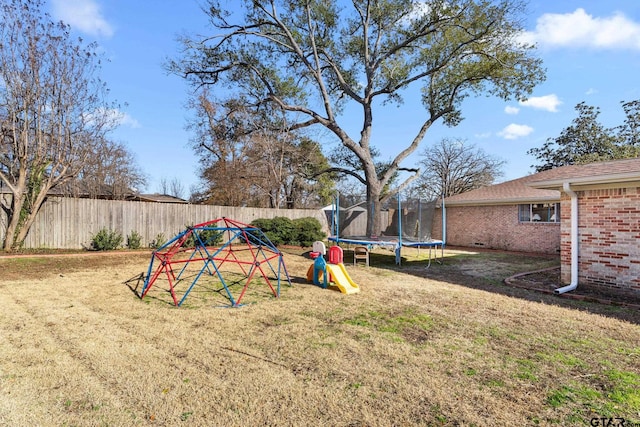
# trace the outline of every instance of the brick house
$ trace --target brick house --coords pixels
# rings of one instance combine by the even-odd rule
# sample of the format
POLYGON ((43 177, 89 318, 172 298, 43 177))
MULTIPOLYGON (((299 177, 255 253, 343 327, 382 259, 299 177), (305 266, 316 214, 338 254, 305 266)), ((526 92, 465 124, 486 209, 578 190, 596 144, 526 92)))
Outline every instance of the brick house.
POLYGON ((640 293, 640 158, 635 158, 576 166, 570 166, 554 169, 552 174, 539 176, 528 184, 538 189, 561 191, 561 281, 569 284, 567 291, 576 286, 578 282, 629 290, 640 293))
MULTIPOLYGON (((573 289, 580 282, 640 292, 640 158, 561 167, 458 195, 445 199, 446 215, 446 244, 451 245, 546 253, 560 252, 562 282, 569 285, 561 288, 561 292, 573 289)), ((442 236, 441 221, 436 221, 433 234, 442 236)))
MULTIPOLYGON (((455 195, 445 199, 446 215, 446 244, 455 246, 472 247, 553 254, 560 252, 560 222, 558 212, 561 199, 560 191, 553 189, 538 189, 528 185, 532 181, 548 175, 548 171, 455 195)), ((442 238, 441 214, 437 213, 434 217, 433 237, 442 238)))

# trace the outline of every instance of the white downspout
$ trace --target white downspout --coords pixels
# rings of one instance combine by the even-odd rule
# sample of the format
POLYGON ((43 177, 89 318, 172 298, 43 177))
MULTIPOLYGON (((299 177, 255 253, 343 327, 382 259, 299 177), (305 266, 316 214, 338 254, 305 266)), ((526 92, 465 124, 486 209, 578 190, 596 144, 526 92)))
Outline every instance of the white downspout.
POLYGON ((447 226, 446 209, 444 196, 444 192, 442 195, 442 201, 441 205, 442 213, 442 231, 441 235, 443 244, 443 248, 445 244, 446 246, 447 238, 447 226))
POLYGON ((576 289, 578 284, 578 264, 579 260, 578 255, 579 251, 578 244, 578 196, 571 188, 569 182, 563 182, 563 189, 571 198, 571 280, 570 284, 554 290, 555 294, 562 294, 576 289))

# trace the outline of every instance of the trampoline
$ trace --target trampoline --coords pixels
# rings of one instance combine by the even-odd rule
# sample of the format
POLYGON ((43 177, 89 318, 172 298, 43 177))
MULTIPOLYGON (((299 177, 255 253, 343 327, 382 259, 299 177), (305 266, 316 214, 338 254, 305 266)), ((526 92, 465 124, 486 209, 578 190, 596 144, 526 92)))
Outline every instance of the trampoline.
POLYGON ((395 252, 396 260, 396 264, 400 264, 401 251, 399 239, 389 238, 387 241, 384 237, 380 239, 368 239, 363 236, 355 236, 344 238, 337 236, 331 236, 327 239, 337 244, 342 243, 350 245, 366 246, 369 251, 375 247, 382 247, 391 249, 395 252))
MULTIPOLYGON (((387 233, 383 235, 369 238, 365 236, 340 236, 340 217, 339 194, 334 205, 335 212, 332 213, 332 231, 334 235, 329 237, 328 240, 336 243, 365 246, 370 250, 375 247, 389 248, 395 252, 395 265, 401 265, 401 255, 402 247, 421 249, 428 249, 427 269, 431 266, 432 262, 443 263, 445 241, 430 237, 435 201, 429 202, 425 206, 419 201, 406 201, 404 208, 398 194, 398 208, 394 216, 395 228, 390 225, 388 231, 395 231, 394 236, 387 233), (403 232, 403 224, 409 224, 414 222, 413 237, 403 232), (420 235, 423 238, 415 238, 420 235)), ((443 216, 443 236, 445 235, 446 223, 443 204, 442 208, 443 216)))
POLYGON ((413 242, 409 241, 403 241, 402 246, 420 249, 423 248, 428 248, 428 262, 427 269, 431 266, 432 259, 437 263, 441 264, 444 257, 444 240, 429 239, 428 241, 417 241, 413 242), (440 256, 438 258, 438 252, 440 256), (433 258, 432 255, 432 250, 433 252, 433 258))

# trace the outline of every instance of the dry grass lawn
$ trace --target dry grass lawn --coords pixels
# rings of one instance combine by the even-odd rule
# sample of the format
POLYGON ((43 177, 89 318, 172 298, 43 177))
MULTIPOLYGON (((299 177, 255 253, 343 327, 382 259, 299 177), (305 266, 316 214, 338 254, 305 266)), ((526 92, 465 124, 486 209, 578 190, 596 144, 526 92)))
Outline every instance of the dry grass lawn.
POLYGON ((278 300, 263 283, 251 284, 242 308, 217 308, 227 302, 214 284, 195 288, 180 308, 173 307, 166 286, 156 285, 143 301, 135 296, 141 285, 134 279, 147 270, 149 254, 78 257, 0 259, 0 426, 139 426, 210 425, 239 426, 271 425, 382 426, 418 425, 453 426, 588 425, 593 417, 621 417, 629 423, 640 423, 640 316, 630 308, 604 307, 506 288, 501 279, 516 272, 553 265, 557 261, 514 254, 473 254, 450 251, 444 265, 433 265, 428 270, 411 255, 401 269, 393 266, 391 253, 374 253, 371 267, 345 265, 362 292, 350 296, 304 283, 310 261, 292 250, 284 259, 294 281, 293 287, 283 286, 278 300))

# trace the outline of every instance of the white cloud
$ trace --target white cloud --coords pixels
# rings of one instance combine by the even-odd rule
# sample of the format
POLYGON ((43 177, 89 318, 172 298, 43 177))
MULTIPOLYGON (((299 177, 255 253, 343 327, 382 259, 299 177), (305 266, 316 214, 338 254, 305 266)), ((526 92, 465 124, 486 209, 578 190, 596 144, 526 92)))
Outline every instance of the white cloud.
POLYGON ((505 127, 502 131, 497 134, 504 138, 509 140, 513 140, 518 138, 527 136, 532 133, 534 129, 530 126, 517 124, 510 124, 505 127))
POLYGON ((132 128, 140 128, 141 126, 139 122, 134 118, 128 114, 121 111, 117 109, 110 109, 108 110, 103 110, 99 111, 111 122, 114 123, 118 126, 126 126, 132 128))
POLYGON ((541 46, 550 48, 559 47, 585 47, 599 49, 627 49, 640 50, 640 24, 631 20, 619 12, 607 17, 595 17, 589 14, 581 7, 571 13, 561 14, 544 14, 538 18, 535 30, 530 32, 526 32, 521 35, 520 40, 529 43, 536 43, 541 46))
POLYGON ((585 93, 585 95, 592 95, 598 93, 597 89, 593 88, 589 88, 585 93))
POLYGON ((53 15, 72 27, 80 31, 93 36, 111 37, 115 31, 102 15, 99 4, 92 0, 52 0, 53 10, 53 15))
POLYGON ((531 97, 524 101, 520 101, 519 104, 523 106, 547 111, 552 112, 558 112, 558 106, 562 104, 559 98, 554 94, 547 95, 538 97, 531 97))
POLYGON ((506 114, 513 115, 514 115, 518 114, 520 110, 518 107, 510 106, 506 106, 504 110, 506 114))
POLYGON ((132 128, 140 128, 141 126, 139 122, 134 118, 128 114, 124 113, 120 113, 119 118, 119 125, 124 126, 126 126, 132 128))
POLYGON ((140 128, 141 126, 137 120, 131 116, 117 109, 109 109, 99 108, 94 112, 85 115, 87 122, 91 123, 95 121, 106 122, 118 126, 126 126, 132 128, 140 128))

